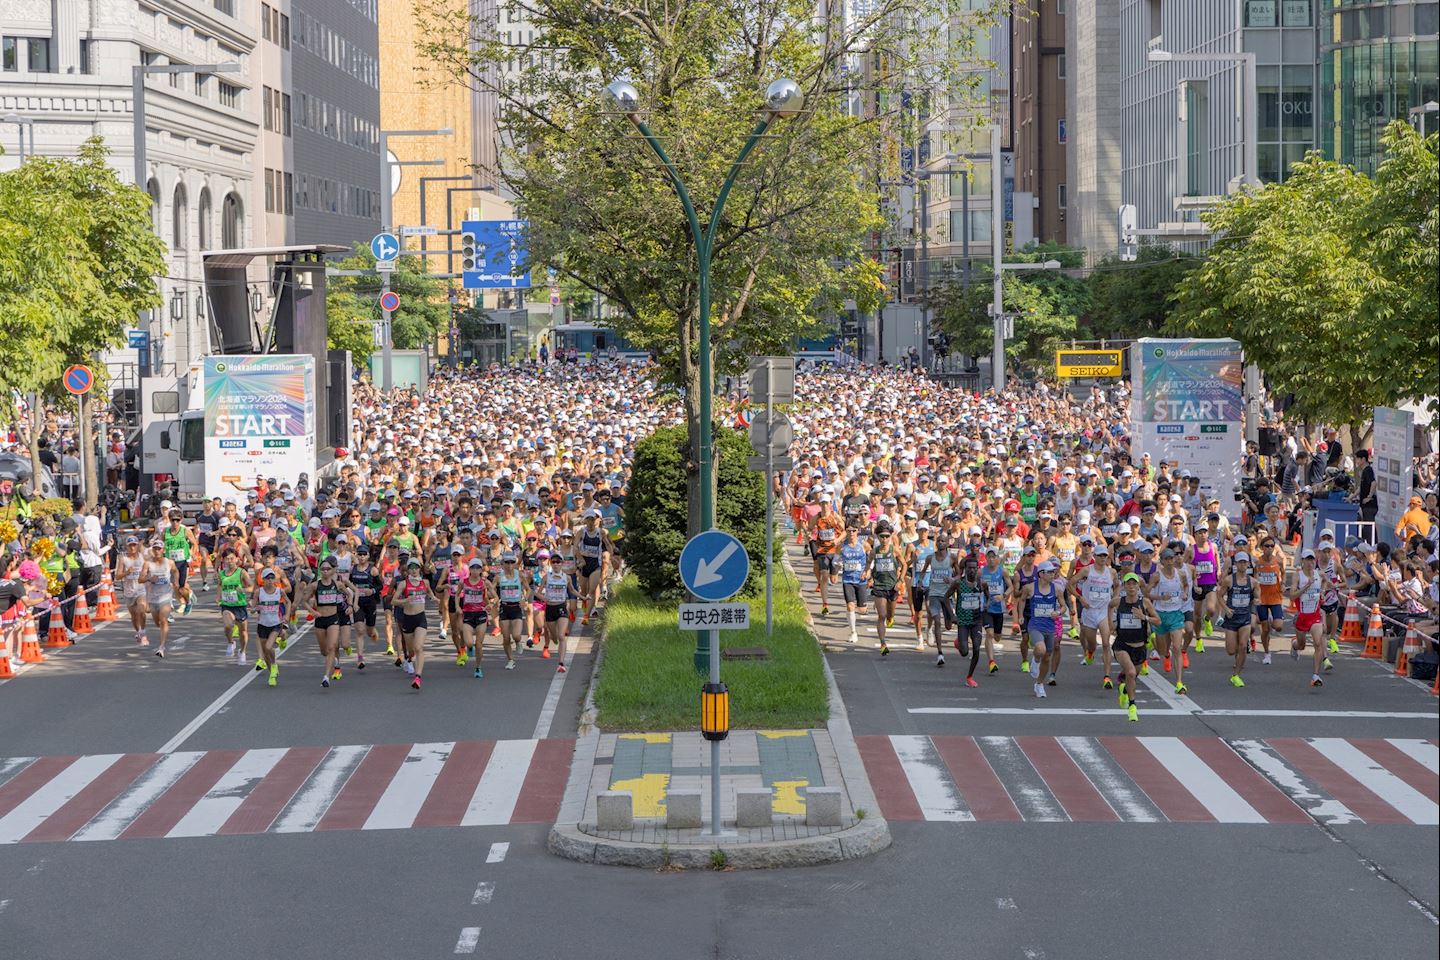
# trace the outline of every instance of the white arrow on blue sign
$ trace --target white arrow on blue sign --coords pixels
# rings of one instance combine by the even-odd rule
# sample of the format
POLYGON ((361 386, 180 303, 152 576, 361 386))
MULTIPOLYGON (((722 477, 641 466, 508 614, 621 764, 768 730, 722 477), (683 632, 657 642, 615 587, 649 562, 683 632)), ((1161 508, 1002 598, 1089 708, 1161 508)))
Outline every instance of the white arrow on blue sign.
POLYGON ((392 233, 379 233, 372 239, 370 247, 372 253, 377 261, 388 261, 393 260, 397 257, 400 248, 398 238, 392 233))
POLYGON ((724 601, 735 595, 744 585, 749 573, 750 563, 748 555, 740 541, 731 535, 720 530, 711 530, 700 533, 688 541, 681 554, 679 564, 681 578, 687 590, 699 600, 711 602, 724 601))

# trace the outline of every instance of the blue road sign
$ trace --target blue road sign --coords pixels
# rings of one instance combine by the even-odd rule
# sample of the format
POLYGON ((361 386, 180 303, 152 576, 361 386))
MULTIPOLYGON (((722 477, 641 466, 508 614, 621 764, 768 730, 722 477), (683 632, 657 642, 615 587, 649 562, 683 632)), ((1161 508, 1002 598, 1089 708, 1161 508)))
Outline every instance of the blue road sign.
POLYGON ((74 395, 83 395, 90 390, 94 382, 94 373, 88 366, 76 364, 69 367, 63 372, 62 381, 65 390, 74 395))
POLYGON ((528 220, 468 220, 462 222, 462 233, 474 234, 476 269, 463 271, 462 284, 465 289, 513 288, 530 288, 531 282, 527 236, 528 220))
POLYGON ((370 247, 372 253, 377 261, 387 261, 394 260, 398 255, 400 248, 399 239, 393 233, 379 233, 372 239, 370 247))
POLYGON ((719 530, 710 530, 698 534, 687 542, 680 557, 679 566, 682 581, 687 589, 699 600, 711 602, 724 601, 735 595, 743 586, 749 574, 750 562, 744 547, 734 536, 719 530))
POLYGON ((129 348, 144 350, 148 349, 149 345, 149 333, 145 330, 127 330, 127 344, 129 348))

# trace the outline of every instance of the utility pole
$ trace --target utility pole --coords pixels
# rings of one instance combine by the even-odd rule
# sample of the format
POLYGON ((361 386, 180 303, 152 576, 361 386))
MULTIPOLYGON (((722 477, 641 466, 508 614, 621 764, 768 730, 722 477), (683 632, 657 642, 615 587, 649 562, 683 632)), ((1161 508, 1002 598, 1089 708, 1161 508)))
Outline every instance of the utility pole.
POLYGON ((1005 390, 1005 323, 1003 301, 1003 186, 1000 126, 993 123, 990 127, 992 243, 992 318, 993 324, 992 363, 992 383, 997 394, 1005 390))

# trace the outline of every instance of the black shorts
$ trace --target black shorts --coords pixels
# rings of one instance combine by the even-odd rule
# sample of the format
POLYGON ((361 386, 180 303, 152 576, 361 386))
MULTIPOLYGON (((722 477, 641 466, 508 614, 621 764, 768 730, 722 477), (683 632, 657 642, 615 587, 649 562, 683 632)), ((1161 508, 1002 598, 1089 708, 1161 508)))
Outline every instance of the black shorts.
POLYGON ((1320 609, 1327 614, 1335 614, 1339 608, 1339 600, 1329 603, 1322 603, 1320 609))
POLYGON ((859 606, 866 606, 869 601, 869 589, 867 585, 863 583, 843 583, 841 587, 846 604, 853 603, 859 606))
POLYGON ((337 613, 326 616, 317 616, 314 622, 314 629, 318 631, 332 627, 337 627, 341 625, 341 615, 337 613))
POLYGON ((428 629, 428 621, 425 613, 411 614, 399 611, 398 616, 400 631, 404 634, 409 634, 421 629, 428 629))
POLYGON ((601 563, 599 558, 587 557, 582 557, 579 573, 580 577, 587 577, 599 571, 601 563))
POLYGON ((524 614, 522 604, 517 602, 501 602, 499 612, 499 620, 503 622, 506 621, 515 621, 524 619, 524 614))
POLYGON ((911 585, 908 592, 909 604, 913 612, 917 613, 924 609, 925 599, 925 588, 915 585, 911 585))
POLYGON ((338 617, 340 626, 348 626, 353 625, 354 619, 348 607, 342 607, 339 612, 338 617))
POLYGON ((832 553, 821 553, 817 552, 815 555, 815 560, 819 570, 829 572, 835 571, 835 562, 836 556, 832 553))
POLYGON ((1124 653, 1129 657, 1133 665, 1137 667, 1146 661, 1146 646, 1143 642, 1133 643, 1115 641, 1112 646, 1113 653, 1117 654, 1124 653))
POLYGON ((198 539, 199 548, 208 553, 212 553, 216 545, 216 537, 212 534, 199 534, 198 539))
POLYGON ((1193 598, 1197 601, 1202 600, 1209 595, 1214 592, 1216 588, 1216 584, 1196 584, 1192 591, 1193 598))
POLYGON ((1004 618, 1004 612, 994 612, 986 611, 984 614, 985 621, 985 626, 997 634, 1003 632, 1004 618))
POLYGON ((1222 620, 1221 624, 1222 630, 1237 631, 1251 625, 1251 615, 1247 613, 1243 615, 1227 617, 1222 620))
POLYGON ((550 603, 545 604, 545 623, 552 623, 557 622, 568 615, 567 605, 563 603, 558 604, 550 603))
POLYGON ((377 621, 378 605, 377 597, 372 596, 365 598, 360 598, 357 603, 356 612, 357 620, 364 623, 368 627, 374 627, 377 621))
POLYGON ((222 613, 230 613, 236 622, 246 622, 248 617, 248 607, 241 605, 221 605, 221 609, 222 613))
POLYGON ((268 639, 284 629, 284 623, 271 626, 257 624, 257 631, 259 638, 263 640, 268 639))
POLYGON ((462 622, 466 625, 473 627, 478 627, 485 624, 488 620, 488 612, 483 609, 476 611, 462 611, 462 622))
POLYGON ((177 571, 177 577, 176 584, 177 588, 183 588, 186 586, 188 571, 188 560, 177 560, 173 561, 177 571))
POLYGON ((977 619, 970 623, 957 623, 957 640, 979 643, 983 640, 984 625, 977 616, 977 619))
POLYGON ((893 586, 889 588, 872 588, 871 592, 874 598, 893 602, 896 597, 896 590, 893 586))

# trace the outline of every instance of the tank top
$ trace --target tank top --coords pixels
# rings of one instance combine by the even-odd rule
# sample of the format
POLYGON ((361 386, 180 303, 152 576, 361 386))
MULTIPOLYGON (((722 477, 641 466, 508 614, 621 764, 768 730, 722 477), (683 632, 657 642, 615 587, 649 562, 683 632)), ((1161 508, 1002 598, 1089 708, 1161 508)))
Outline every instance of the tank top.
POLYGON ((1281 581, 1282 565, 1277 562, 1258 562, 1255 567, 1255 576, 1259 584, 1259 603, 1266 605, 1283 605, 1283 585, 1281 581))
POLYGON ((259 612, 258 623, 263 626, 274 627, 281 623, 284 598, 283 592, 277 588, 269 588, 261 587, 257 593, 259 605, 259 612))
POLYGON ((1183 580, 1178 568, 1173 575, 1166 576, 1162 568, 1156 575, 1156 584, 1152 595, 1156 610, 1162 612, 1178 612, 1183 610, 1184 599, 1183 592, 1183 580))
POLYGON ((1042 588, 1037 585, 1030 600, 1031 611, 1029 621, 1029 628, 1046 636, 1054 632, 1056 619, 1060 613, 1059 597, 1053 580, 1048 589, 1042 592, 1042 588))
POLYGON ((188 561, 190 554, 189 538, 183 528, 178 530, 170 529, 163 534, 165 557, 178 563, 188 561))
POLYGON ((922 573, 926 560, 935 552, 933 544, 921 545, 917 542, 915 549, 914 570, 911 577, 913 586, 924 587, 928 581, 928 573, 922 573))
POLYGON ((1144 611, 1143 599, 1132 603, 1122 597, 1116 609, 1116 641, 1128 645, 1144 645, 1148 635, 1148 625, 1143 615, 1144 611))
POLYGON ((340 608, 344 606, 345 594, 338 582, 327 584, 321 581, 316 583, 314 596, 314 600, 317 606, 327 606, 340 608))
POLYGON ((948 590, 954 575, 953 556, 948 553, 942 558, 937 555, 931 557, 928 582, 926 586, 928 597, 942 597, 948 590))
POLYGON ((1300 612, 1308 614, 1315 613, 1319 608, 1323 586, 1322 579, 1318 571, 1314 576, 1307 578, 1303 571, 1296 574, 1300 593, 1299 598, 1300 612))
POLYGON ((243 573, 239 568, 228 574, 222 571, 218 577, 220 592, 219 602, 223 606, 230 606, 237 607, 247 605, 243 593, 243 573))
POLYGON ((975 623, 984 601, 983 586, 979 583, 972 584, 962 577, 958 581, 956 596, 956 618, 958 623, 966 625, 975 623))
POLYGON ((374 573, 368 565, 362 564, 351 569, 349 576, 350 582, 356 589, 358 597, 363 598, 373 596, 375 583, 374 573))
POLYGON ((563 604, 567 601, 569 593, 569 578, 564 572, 552 571, 544 577, 541 585, 543 597, 548 604, 555 605, 563 604))
POLYGON ((842 545, 840 549, 842 583, 857 584, 863 582, 865 571, 865 562, 866 552, 864 547, 858 543, 854 545, 842 545))
POLYGON ((122 557, 119 563, 119 571, 123 586, 124 594, 133 597, 141 593, 141 586, 139 579, 146 562, 143 558, 139 557, 134 558, 122 557))
POLYGON ((1005 581, 1003 568, 999 567, 991 569, 988 565, 980 570, 980 581, 983 589, 988 599, 987 612, 994 614, 1004 612, 1005 581))
POLYGON ((592 559, 599 559, 603 552, 603 544, 604 534, 599 531, 592 532, 588 530, 583 530, 580 535, 579 546, 579 555, 592 559))
POLYGON ((476 612, 485 609, 487 596, 486 581, 482 578, 477 581, 473 581, 467 576, 460 581, 460 595, 462 612, 476 612))
MULTIPOLYGON (((1022 570, 1017 566, 1014 572, 1018 589, 1023 593, 1025 587, 1035 584, 1038 579, 1038 572, 1034 566, 1027 572, 1022 570)), ((1030 619, 1033 599, 1024 602, 1023 615, 1026 619, 1030 619)))
POLYGON ((894 553, 887 550, 874 554, 871 565, 872 583, 876 590, 891 590, 896 586, 898 565, 894 553))
POLYGON ((1254 592, 1254 578, 1248 576, 1243 583, 1233 580, 1227 592, 1226 604, 1232 611, 1232 616, 1238 619, 1248 619, 1251 615, 1255 597, 1254 592))
POLYGON ((1087 608, 1095 608, 1108 607, 1113 595, 1114 585, 1114 576, 1111 568, 1106 567, 1103 571, 1096 565, 1088 570, 1081 582, 1082 591, 1087 608))
POLYGON ((509 577, 502 574, 497 578, 497 592, 502 603, 520 603, 523 598, 523 589, 521 579, 518 573, 509 577))
POLYGON ((1192 547, 1192 561, 1196 576, 1196 584, 1201 586, 1217 584, 1217 555, 1213 542, 1203 552, 1198 546, 1192 547))

